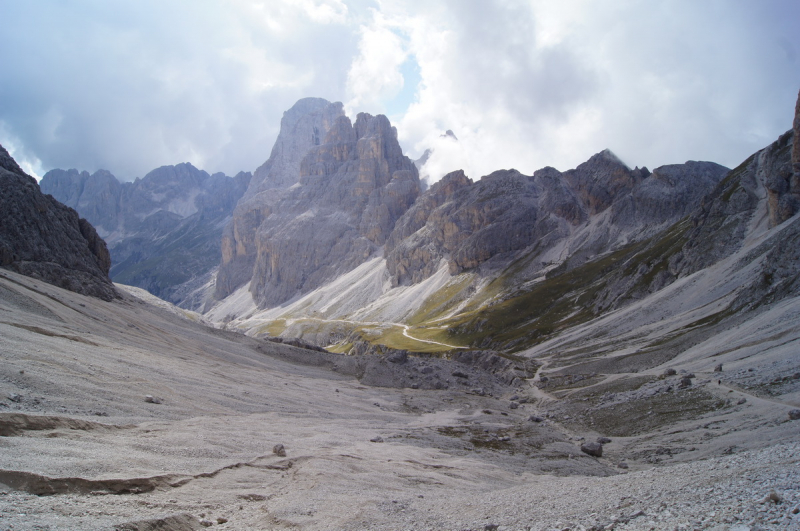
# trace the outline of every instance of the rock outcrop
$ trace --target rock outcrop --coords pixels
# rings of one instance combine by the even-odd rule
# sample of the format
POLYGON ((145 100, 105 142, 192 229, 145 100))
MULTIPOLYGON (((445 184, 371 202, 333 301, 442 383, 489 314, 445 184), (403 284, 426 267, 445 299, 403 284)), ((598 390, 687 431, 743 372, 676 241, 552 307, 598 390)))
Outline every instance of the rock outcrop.
POLYGON ((6 150, 0 145, 0 252, 0 266, 75 292, 108 300, 118 296, 108 276, 111 260, 105 243, 88 221, 79 217, 76 211, 60 203, 51 196, 43 194, 35 180, 23 172, 6 150))
MULTIPOLYGON (((794 140, 793 142, 791 158, 795 179, 800 179, 800 140, 794 140)), ((795 113, 793 121, 793 139, 800 139, 800 91, 796 102, 795 113)))
POLYGON ((91 174, 74 170, 52 170, 43 177, 41 184, 42 189, 76 210, 98 228, 99 233, 107 240, 112 258, 111 276, 114 281, 143 288, 164 299, 190 309, 201 309, 205 301, 205 293, 200 288, 211 280, 211 275, 220 262, 220 245, 222 228, 249 184, 252 175, 243 172, 232 178, 220 173, 210 175, 187 163, 157 168, 134 182, 121 183, 109 172, 101 170, 91 174))
POLYGON ((776 150, 787 150, 788 152, 784 154, 778 152, 770 153, 780 160, 780 167, 769 168, 771 171, 767 172, 768 177, 765 182, 767 187, 770 225, 775 226, 782 223, 790 218, 800 210, 800 139, 800 93, 798 95, 793 122, 793 128, 778 140, 779 147, 774 144, 767 149, 776 150))

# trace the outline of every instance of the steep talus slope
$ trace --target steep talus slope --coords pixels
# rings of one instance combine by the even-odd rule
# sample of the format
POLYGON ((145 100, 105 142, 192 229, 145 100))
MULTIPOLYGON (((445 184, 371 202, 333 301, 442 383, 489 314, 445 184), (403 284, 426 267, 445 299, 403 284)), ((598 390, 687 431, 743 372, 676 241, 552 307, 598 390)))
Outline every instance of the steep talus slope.
POLYGON ((249 184, 251 174, 242 172, 232 179, 220 173, 212 175, 185 163, 159 168, 132 182, 121 183, 109 172, 100 170, 92 174, 75 170, 52 170, 43 177, 41 184, 43 190, 77 210, 91 222, 108 242, 112 259, 111 276, 114 281, 141 287, 160 297, 193 309, 203 308, 206 296, 203 286, 211 281, 212 274, 221 260, 220 247, 222 228, 249 184))
POLYGON ((111 260, 105 243, 89 222, 79 217, 77 212, 43 193, 34 179, 23 172, 5 149, 0 146, 0 250, 0 266, 76 292, 109 300, 117 296, 108 276, 111 260))
MULTIPOLYGON (((564 326, 560 334, 554 334, 529 351, 539 357, 557 354, 559 365, 573 365, 570 370, 578 372, 621 372, 654 368, 699 345, 706 345, 703 355, 696 358, 699 363, 713 363, 708 357, 738 350, 732 345, 763 342, 774 334, 793 338, 792 322, 780 316, 799 303, 800 285, 798 278, 800 218, 792 217, 777 226, 772 226, 774 204, 769 197, 769 184, 775 173, 781 174, 789 164, 793 135, 789 133, 754 155, 730 173, 688 218, 657 237, 598 262, 595 271, 599 272, 583 295, 584 317, 579 326, 564 326), (739 330, 743 323, 776 320, 757 335, 741 335, 739 330), (721 337, 729 337, 726 343, 718 343, 721 337)), ((568 275, 554 275, 548 283, 566 283, 568 275)), ((570 291, 565 289, 560 295, 561 304, 566 304, 570 291)), ((579 268, 572 273, 589 274, 589 269, 579 268)))

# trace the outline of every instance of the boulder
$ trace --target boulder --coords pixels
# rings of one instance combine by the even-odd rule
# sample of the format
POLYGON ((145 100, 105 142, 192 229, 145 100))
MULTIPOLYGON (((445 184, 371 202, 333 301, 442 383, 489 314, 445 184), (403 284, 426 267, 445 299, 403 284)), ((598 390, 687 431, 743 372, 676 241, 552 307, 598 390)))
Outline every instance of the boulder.
POLYGON ((603 445, 598 442, 589 442, 581 445, 580 450, 590 456, 597 457, 602 457, 603 449, 603 445))

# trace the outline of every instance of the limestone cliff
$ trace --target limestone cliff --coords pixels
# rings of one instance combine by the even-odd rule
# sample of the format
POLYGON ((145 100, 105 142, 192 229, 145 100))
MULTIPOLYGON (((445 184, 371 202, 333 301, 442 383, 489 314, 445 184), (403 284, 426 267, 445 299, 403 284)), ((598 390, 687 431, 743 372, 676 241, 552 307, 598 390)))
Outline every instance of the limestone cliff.
POLYGON ((311 148, 320 144, 336 119, 344 115, 342 103, 332 103, 320 98, 306 98, 300 100, 290 109, 284 113, 279 134, 268 160, 255 171, 252 179, 242 199, 236 206, 232 219, 224 228, 221 246, 221 264, 216 278, 215 297, 221 300, 251 279, 256 256, 256 232, 263 221, 272 213, 274 205, 283 195, 287 188, 297 183, 300 176, 300 164, 311 148))
POLYGON ((781 166, 767 173, 768 177, 766 181, 770 221, 770 226, 775 226, 789 219, 800 210, 800 140, 796 140, 800 137, 800 93, 796 104, 792 130, 786 133, 782 148, 791 150, 781 162, 781 166))
POLYGON ((35 180, 23 172, 4 148, 0 146, 0 250, 0 266, 72 291, 109 300, 117 296, 108 275, 111 262, 106 245, 89 222, 79 217, 76 211, 56 201, 52 196, 43 194, 35 180))
POLYGON ((312 147, 300 163, 299 184, 287 189, 273 202, 255 234, 256 255, 254 261, 250 291, 259 306, 272 306, 315 288, 339 274, 351 270, 371 256, 385 243, 397 220, 413 203, 419 193, 419 181, 417 171, 411 160, 404 156, 398 143, 396 132, 384 115, 372 116, 361 112, 353 125, 345 115, 337 118, 325 135, 320 145, 312 147))

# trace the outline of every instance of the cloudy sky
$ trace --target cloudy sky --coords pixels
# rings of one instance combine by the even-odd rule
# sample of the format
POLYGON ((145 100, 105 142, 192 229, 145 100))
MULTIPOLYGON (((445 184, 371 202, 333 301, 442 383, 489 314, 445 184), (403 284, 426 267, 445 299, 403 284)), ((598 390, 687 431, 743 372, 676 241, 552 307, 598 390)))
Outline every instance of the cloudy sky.
POLYGON ((35 0, 0 0, 0 141, 29 172, 40 176, 51 168, 105 169, 128 181, 159 166, 187 161, 210 172, 252 171, 268 158, 283 112, 301 97, 316 96, 344 103, 350 117, 361 111, 389 116, 408 155, 416 159, 428 146, 436 149, 426 172, 435 181, 445 172, 463 167, 473 179, 500 168, 515 168, 527 174, 547 165, 566 171, 607 147, 633 168, 708 159, 733 167, 789 128, 800 83, 800 1, 796 0, 288 0, 35 0), (450 128, 460 141, 439 136, 450 128))

